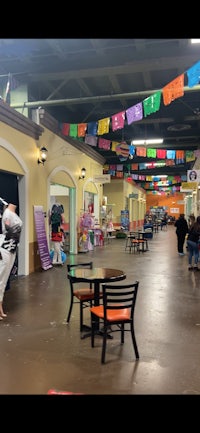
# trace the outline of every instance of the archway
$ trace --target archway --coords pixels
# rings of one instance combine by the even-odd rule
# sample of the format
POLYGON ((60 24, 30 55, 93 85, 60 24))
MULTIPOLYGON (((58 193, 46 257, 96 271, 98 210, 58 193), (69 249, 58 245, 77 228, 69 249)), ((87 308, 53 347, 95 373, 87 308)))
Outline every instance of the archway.
MULTIPOLYGON (((77 215, 77 193, 76 195, 77 185, 76 180, 67 168, 62 166, 57 166, 51 173, 48 178, 48 189, 47 187, 48 195, 48 200, 47 200, 49 212, 52 206, 52 200, 62 201, 66 223, 66 227, 69 234, 68 242, 69 252, 71 254, 77 254, 77 233, 76 229, 78 216, 77 215), (53 186, 54 188, 54 196, 52 194, 53 186)), ((48 233, 50 240, 50 227, 48 233)))

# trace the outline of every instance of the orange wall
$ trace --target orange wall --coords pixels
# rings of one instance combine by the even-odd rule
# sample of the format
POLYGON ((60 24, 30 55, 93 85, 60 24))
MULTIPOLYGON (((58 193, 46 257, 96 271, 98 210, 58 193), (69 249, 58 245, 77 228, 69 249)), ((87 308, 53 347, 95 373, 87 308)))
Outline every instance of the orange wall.
POLYGON ((180 213, 184 213, 184 204, 179 204, 181 203, 179 202, 184 203, 184 194, 180 193, 174 193, 173 195, 169 196, 163 196, 151 194, 147 194, 146 199, 146 211, 149 212, 151 206, 155 207, 159 206, 163 206, 167 207, 166 211, 168 215, 175 216, 176 219, 180 214, 180 213), (179 209, 179 213, 173 213, 169 210, 173 208, 177 208, 179 209))

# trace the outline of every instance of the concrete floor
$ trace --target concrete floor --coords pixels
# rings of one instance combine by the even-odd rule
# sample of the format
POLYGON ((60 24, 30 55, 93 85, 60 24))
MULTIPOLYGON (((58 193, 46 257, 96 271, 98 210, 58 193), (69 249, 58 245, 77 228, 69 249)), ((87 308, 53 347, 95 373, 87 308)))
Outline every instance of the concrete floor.
MULTIPOLYGON (((93 259, 94 265, 121 269, 125 271, 129 282, 138 279, 140 283, 135 314, 135 328, 140 360, 136 362, 129 334, 126 335, 124 346, 120 346, 117 334, 107 344, 106 365, 101 365, 101 336, 95 339, 95 348, 91 348, 89 338, 81 340, 79 329, 79 305, 74 306, 70 326, 65 323, 69 300, 69 285, 67 277, 66 263, 61 267, 55 267, 50 270, 38 272, 26 277, 16 277, 11 283, 11 288, 5 293, 4 308, 9 317, 0 322, 0 345, 1 349, 0 364, 0 394, 25 395, 46 395, 51 388, 89 395, 111 395, 200 394, 200 272, 188 271, 187 254, 181 258, 177 252, 177 244, 174 226, 169 226, 167 230, 154 234, 153 240, 149 240, 149 252, 130 254, 125 249, 125 239, 115 239, 103 247, 95 247, 94 251, 74 256, 67 255, 67 263, 76 263, 93 259)), ((89 312, 84 310, 85 323, 90 323, 89 312)))

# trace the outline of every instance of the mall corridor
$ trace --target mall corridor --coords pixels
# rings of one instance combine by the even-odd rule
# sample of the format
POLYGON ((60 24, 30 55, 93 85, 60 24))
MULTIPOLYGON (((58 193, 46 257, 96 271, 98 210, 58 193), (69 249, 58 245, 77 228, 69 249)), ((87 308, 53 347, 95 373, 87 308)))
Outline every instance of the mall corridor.
MULTIPOLYGON (((0 345, 1 349, 0 364, 0 394, 25 395, 46 395, 51 388, 89 395, 111 395, 200 394, 200 272, 188 271, 187 249, 184 257, 177 254, 177 242, 174 226, 168 226, 167 230, 154 233, 153 239, 149 239, 149 250, 143 253, 130 253, 125 250, 125 239, 114 239, 103 247, 98 246, 88 253, 67 256, 67 260, 63 266, 58 266, 46 271, 37 272, 26 277, 15 277, 11 282, 11 288, 5 293, 4 308, 9 316, 0 322, 0 345), (105 267, 122 269, 127 275, 126 282, 140 281, 135 313, 135 327, 140 359, 136 362, 129 334, 126 335, 124 346, 120 346, 117 333, 113 340, 108 341, 105 364, 101 365, 101 337, 95 338, 95 348, 91 348, 90 338, 82 339, 79 330, 79 306, 75 304, 70 323, 66 324, 69 301, 69 282, 67 278, 67 263, 75 263, 93 260, 95 267, 105 267)), ((84 322, 90 323, 89 311, 84 309, 84 322)))

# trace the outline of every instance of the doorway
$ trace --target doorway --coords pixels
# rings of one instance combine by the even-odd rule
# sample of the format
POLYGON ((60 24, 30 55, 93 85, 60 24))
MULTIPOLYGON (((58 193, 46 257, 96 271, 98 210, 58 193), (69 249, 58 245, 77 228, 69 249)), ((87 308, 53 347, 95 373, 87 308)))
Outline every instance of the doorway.
MULTIPOLYGON (((64 217, 64 221, 61 225, 61 227, 63 231, 63 249, 65 253, 69 253, 70 249, 70 226, 69 213, 70 205, 69 200, 70 202, 69 195, 69 188, 66 186, 54 183, 50 183, 50 212, 54 205, 56 204, 60 206, 62 206, 63 210, 64 217)), ((51 246, 51 229, 50 232, 50 244, 51 246)))
MULTIPOLYGON (((9 173, 0 172, 0 197, 8 203, 12 203, 16 205, 16 212, 19 216, 20 211, 19 208, 19 199, 18 182, 18 178, 16 175, 9 173)), ((17 252, 15 262, 13 268, 11 272, 11 275, 18 275, 18 249, 17 252)), ((4 209, 4 206, 2 202, 0 202, 0 234, 2 234, 2 217, 4 209)))

